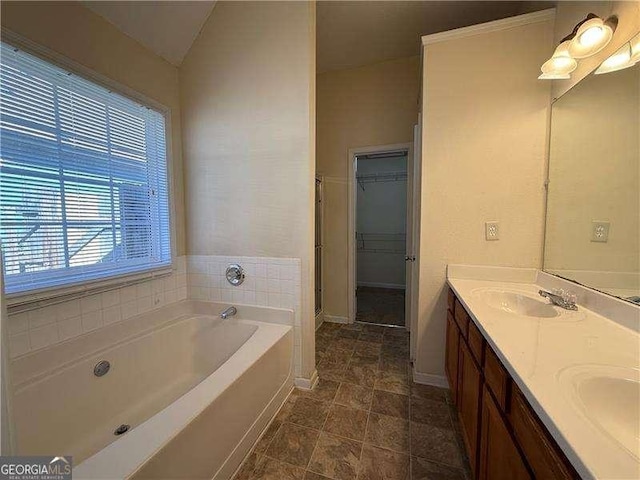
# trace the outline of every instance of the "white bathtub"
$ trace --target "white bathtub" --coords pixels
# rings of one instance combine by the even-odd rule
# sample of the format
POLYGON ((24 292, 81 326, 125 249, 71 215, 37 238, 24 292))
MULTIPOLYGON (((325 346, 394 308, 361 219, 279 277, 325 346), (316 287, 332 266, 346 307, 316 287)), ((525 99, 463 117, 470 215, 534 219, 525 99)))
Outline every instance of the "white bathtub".
POLYGON ((228 305, 190 301, 183 301, 78 338, 16 359, 12 362, 14 411, 18 455, 70 455, 74 456, 74 478, 135 479, 148 478, 228 479, 291 389, 293 340, 292 311, 240 306, 237 315, 224 321, 212 314, 223 309, 228 305), (102 360, 110 361, 111 367, 105 376, 94 376, 94 366, 102 360), (122 436, 114 436, 115 429, 123 423, 132 427, 122 436))

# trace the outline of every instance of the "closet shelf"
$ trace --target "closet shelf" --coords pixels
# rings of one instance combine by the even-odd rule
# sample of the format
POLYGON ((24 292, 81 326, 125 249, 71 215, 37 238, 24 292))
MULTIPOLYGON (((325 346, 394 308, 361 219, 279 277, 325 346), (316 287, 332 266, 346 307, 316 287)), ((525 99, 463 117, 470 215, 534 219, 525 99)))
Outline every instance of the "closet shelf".
POLYGON ((357 233, 356 234, 358 252, 376 253, 393 254, 405 254, 406 234, 402 233, 357 233))
POLYGON ((407 181, 407 174, 406 170, 401 172, 383 172, 364 174, 360 174, 356 175, 356 179, 360 187, 365 191, 364 184, 371 183, 383 183, 388 182, 407 181))

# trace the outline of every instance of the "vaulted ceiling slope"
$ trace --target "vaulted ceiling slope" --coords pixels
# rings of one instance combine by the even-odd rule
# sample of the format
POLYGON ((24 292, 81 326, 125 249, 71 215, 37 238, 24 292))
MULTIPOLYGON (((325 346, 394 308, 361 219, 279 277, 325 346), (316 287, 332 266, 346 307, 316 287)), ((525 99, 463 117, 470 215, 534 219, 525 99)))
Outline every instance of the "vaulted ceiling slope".
POLYGON ((83 1, 85 6, 104 18, 120 30, 174 65, 179 66, 210 14, 215 5, 215 1, 83 1))
POLYGON ((478 1, 322 1, 317 3, 317 72, 323 72, 351 68, 398 58, 413 56, 420 53, 420 36, 485 22, 551 7, 555 2, 478 1))
MULTIPOLYGON (((388 60, 418 55, 420 51, 420 36, 512 16, 553 6, 554 2, 528 1, 412 1, 397 0, 377 1, 330 1, 322 0, 317 2, 317 71, 322 72, 356 67, 388 60)), ((83 4, 149 49, 174 65, 179 66, 214 8, 216 1, 137 1, 96 1, 84 0, 83 4)))

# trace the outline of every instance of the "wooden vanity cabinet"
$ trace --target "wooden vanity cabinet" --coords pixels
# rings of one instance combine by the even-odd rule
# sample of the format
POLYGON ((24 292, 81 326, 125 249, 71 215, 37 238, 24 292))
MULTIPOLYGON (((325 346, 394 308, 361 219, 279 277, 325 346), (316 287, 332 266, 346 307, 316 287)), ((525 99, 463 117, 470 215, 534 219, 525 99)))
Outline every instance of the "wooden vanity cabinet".
POLYGON ((572 469, 548 432, 517 387, 514 385, 511 399, 510 418, 516 440, 521 447, 536 478, 542 480, 553 480, 558 479, 567 480, 575 478, 572 469))
POLYGON ((485 386, 482 400, 481 433, 481 447, 478 474, 475 478, 482 480, 528 480, 533 479, 528 470, 525 462, 519 452, 515 442, 511 436, 507 423, 504 421, 499 408, 486 387, 485 386))
POLYGON ((457 403, 460 422, 462 429, 462 435, 468 455, 472 472, 474 475, 477 470, 477 453, 480 420, 480 412, 481 390, 482 384, 480 367, 476 363, 466 342, 461 341, 459 346, 457 392, 457 403))
POLYGON ((576 480, 580 478, 548 431, 544 426, 513 381, 508 372, 451 288, 448 293, 448 304, 446 334, 446 371, 457 412, 474 479, 479 480, 576 480))
POLYGON ((451 396, 455 406, 457 403, 457 386, 458 364, 458 355, 460 336, 459 330, 451 312, 447 312, 446 339, 446 358, 445 369, 447 377, 451 390, 451 396))

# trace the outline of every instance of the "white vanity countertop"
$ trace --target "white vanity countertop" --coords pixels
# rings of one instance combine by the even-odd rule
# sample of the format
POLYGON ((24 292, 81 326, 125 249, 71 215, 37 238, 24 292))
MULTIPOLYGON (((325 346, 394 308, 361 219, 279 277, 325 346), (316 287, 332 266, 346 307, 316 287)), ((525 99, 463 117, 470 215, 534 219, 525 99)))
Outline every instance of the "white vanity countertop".
POLYGON ((640 338, 638 326, 640 322, 640 308, 535 270, 492 267, 448 266, 448 282, 534 409, 581 476, 586 479, 640 479, 640 426, 629 422, 640 403, 640 338), (514 314, 489 305, 480 292, 488 289, 522 294, 546 303, 538 294, 539 289, 549 290, 557 285, 578 294, 578 311, 569 311, 554 307, 560 313, 558 317, 544 318, 514 314), (579 399, 577 391, 589 394, 588 406, 579 399), (627 403, 616 394, 616 388, 622 388, 627 403), (588 383, 595 378, 603 383, 588 383), (611 377, 615 385, 607 383, 611 377))

